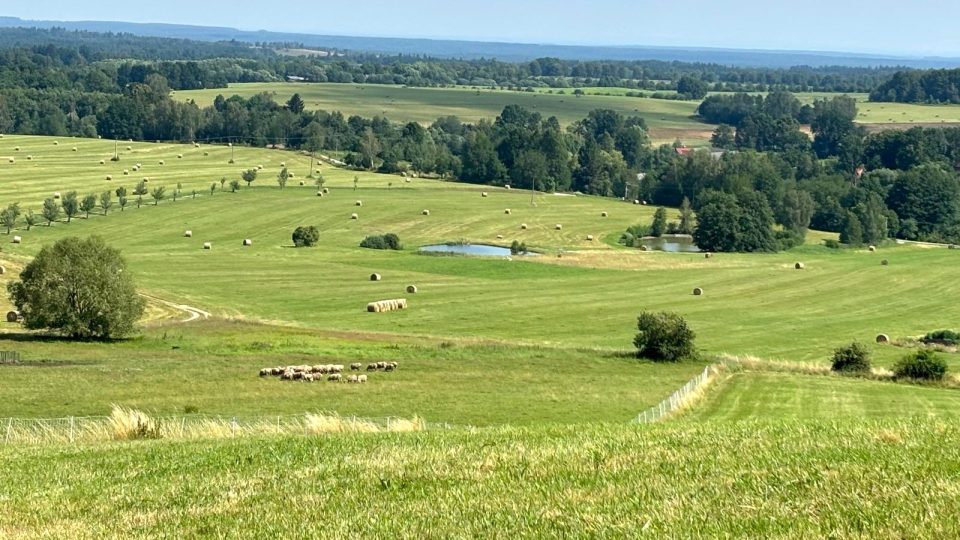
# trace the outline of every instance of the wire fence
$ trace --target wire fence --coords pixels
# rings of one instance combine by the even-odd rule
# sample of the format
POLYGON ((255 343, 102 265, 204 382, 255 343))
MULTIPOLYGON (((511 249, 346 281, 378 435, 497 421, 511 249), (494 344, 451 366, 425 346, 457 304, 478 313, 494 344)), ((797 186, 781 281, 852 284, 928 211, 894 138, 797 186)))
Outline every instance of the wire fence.
POLYGON ((189 439, 222 438, 256 435, 283 435, 304 434, 404 432, 445 429, 454 429, 452 425, 444 423, 428 423, 418 417, 410 418, 388 417, 370 418, 319 413, 315 414, 256 416, 245 417, 192 415, 151 417, 139 411, 124 409, 109 416, 68 417, 39 419, 19 418, 0 418, 0 442, 11 445, 85 443, 119 440, 148 439, 189 439))
POLYGON ((702 391, 705 386, 719 373, 723 366, 708 366, 699 374, 658 404, 644 411, 636 417, 636 422, 642 424, 657 422, 679 410, 687 404, 702 391))

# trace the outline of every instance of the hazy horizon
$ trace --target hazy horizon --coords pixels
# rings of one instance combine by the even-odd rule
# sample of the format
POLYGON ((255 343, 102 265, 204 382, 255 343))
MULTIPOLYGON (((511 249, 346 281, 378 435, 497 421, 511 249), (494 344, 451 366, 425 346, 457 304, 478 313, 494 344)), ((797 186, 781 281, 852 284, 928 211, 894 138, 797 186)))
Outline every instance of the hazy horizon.
POLYGON ((296 10, 298 3, 274 2, 270 11, 237 8, 237 2, 168 0, 161 5, 141 5, 113 0, 91 2, 80 5, 68 0, 51 0, 4 7, 0 15, 32 20, 134 22, 230 27, 240 30, 369 37, 385 37, 592 46, 637 46, 835 52, 908 56, 960 56, 960 35, 953 30, 951 22, 960 16, 960 4, 943 6, 929 1, 917 1, 905 9, 889 0, 877 0, 870 10, 862 10, 855 2, 812 0, 802 5, 774 5, 756 0, 723 3, 692 0, 680 7, 648 1, 606 0, 568 5, 559 11, 547 0, 533 0, 520 6, 506 0, 490 0, 482 6, 474 5, 452 8, 442 0, 410 0, 397 6, 385 0, 366 0, 362 10, 350 5, 330 5, 314 11, 296 10), (417 24, 399 25, 395 22, 413 18, 417 24))

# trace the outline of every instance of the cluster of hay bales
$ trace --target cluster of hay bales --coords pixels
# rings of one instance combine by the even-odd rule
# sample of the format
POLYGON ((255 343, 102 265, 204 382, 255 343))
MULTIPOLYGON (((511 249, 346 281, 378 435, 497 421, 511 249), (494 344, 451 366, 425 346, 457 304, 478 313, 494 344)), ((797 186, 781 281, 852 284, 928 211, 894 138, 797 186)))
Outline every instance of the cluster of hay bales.
POLYGON ((407 309, 408 305, 406 299, 396 299, 392 300, 387 300, 372 302, 367 305, 367 312, 372 313, 383 313, 407 309))
POLYGON ((367 371, 375 371, 382 370, 388 372, 395 371, 398 367, 398 362, 391 362, 379 361, 370 363, 366 367, 367 371))

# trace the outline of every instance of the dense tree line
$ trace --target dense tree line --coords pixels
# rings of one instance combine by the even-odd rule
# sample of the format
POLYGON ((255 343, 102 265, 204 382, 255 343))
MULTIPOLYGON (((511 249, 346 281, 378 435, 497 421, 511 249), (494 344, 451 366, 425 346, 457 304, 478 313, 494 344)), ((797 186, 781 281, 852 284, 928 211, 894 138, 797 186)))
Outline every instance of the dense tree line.
POLYGON ((877 102, 933 103, 960 104, 960 69, 923 71, 913 70, 899 71, 871 92, 869 100, 877 102))

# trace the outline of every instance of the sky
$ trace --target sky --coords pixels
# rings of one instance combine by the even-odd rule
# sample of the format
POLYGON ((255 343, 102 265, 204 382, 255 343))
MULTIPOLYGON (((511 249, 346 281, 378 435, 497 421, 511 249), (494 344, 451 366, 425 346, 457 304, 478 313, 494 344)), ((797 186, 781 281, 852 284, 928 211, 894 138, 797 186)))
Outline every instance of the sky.
POLYGON ((354 0, 349 2, 212 0, 40 0, 23 2, 3 1, 0 15, 43 20, 98 20, 188 24, 316 34, 427 38, 585 45, 629 45, 855 52, 931 56, 960 56, 960 33, 956 30, 960 15, 960 2, 953 0, 810 0, 785 2, 778 0, 685 0, 674 2, 659 0, 485 0, 466 2, 447 0, 354 0))

